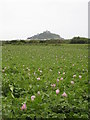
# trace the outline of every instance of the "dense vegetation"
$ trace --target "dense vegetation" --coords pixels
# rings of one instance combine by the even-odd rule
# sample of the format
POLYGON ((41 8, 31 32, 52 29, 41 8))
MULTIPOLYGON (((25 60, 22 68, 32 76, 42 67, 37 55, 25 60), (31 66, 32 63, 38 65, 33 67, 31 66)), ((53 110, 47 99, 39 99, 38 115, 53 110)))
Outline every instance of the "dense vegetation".
POLYGON ((58 119, 71 118, 81 118, 88 119, 88 113, 89 115, 88 106, 88 47, 86 44, 82 45, 78 44, 79 45, 65 44, 61 44, 60 46, 56 46, 48 45, 49 46, 41 45, 4 45, 2 48, 2 71, 3 77, 2 86, 2 90, 3 100, 2 98, 3 106, 2 112, 3 114, 3 118, 22 118, 28 119, 31 118, 54 118, 58 119))
POLYGON ((43 44, 47 45, 50 44, 55 44, 55 45, 59 44, 57 45, 62 44, 88 44, 90 40, 86 39, 88 38, 78 37, 74 37, 74 38, 66 40, 64 39, 57 39, 43 40, 38 40, 40 39, 36 40, 16 40, 6 41, 2 41, 3 46, 5 44, 16 44, 14 45, 18 44, 17 45, 23 44, 21 45, 26 44, 40 44, 38 45, 43 44))
POLYGON ((82 36, 82 38, 78 37, 74 37, 70 42, 72 44, 87 44, 88 43, 88 39, 87 38, 83 38, 82 36))

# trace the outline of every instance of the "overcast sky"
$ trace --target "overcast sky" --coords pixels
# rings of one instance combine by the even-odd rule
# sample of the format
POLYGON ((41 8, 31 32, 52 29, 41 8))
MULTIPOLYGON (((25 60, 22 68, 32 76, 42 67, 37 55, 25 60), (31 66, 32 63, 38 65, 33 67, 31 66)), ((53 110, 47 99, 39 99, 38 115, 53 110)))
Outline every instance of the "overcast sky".
POLYGON ((56 33, 60 35, 61 37, 66 38, 71 38, 75 36, 81 36, 88 37, 88 0, 0 0, 0 40, 3 39, 24 39, 38 33, 40 33, 46 30, 48 30, 52 32, 52 33, 56 33))

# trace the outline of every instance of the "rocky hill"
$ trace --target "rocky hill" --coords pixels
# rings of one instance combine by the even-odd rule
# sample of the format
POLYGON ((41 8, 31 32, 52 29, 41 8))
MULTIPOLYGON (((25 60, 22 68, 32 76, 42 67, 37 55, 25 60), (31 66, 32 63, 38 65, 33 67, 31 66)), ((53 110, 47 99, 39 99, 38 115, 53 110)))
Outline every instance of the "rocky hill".
POLYGON ((44 40, 57 39, 64 39, 62 38, 57 34, 52 33, 49 31, 43 31, 45 32, 32 36, 33 37, 29 37, 26 39, 37 40, 44 40))

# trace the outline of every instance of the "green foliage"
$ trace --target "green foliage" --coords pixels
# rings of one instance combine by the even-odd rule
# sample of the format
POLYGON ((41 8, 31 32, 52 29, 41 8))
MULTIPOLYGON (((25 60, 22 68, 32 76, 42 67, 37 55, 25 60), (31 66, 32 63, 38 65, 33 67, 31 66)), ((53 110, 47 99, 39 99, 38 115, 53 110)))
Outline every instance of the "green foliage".
POLYGON ((6 44, 19 45, 26 45, 24 44, 33 45, 34 44, 39 45, 43 45, 41 44, 45 45, 52 44, 56 45, 65 44, 89 44, 89 42, 90 40, 86 38, 82 37, 75 37, 71 39, 65 39, 67 40, 63 39, 57 39, 59 38, 55 39, 45 40, 36 39, 38 40, 33 39, 29 40, 30 39, 26 40, 18 40, 6 41, 2 41, 2 45, 6 44))
POLYGON ((88 109, 88 55, 88 45, 84 44, 85 45, 76 44, 78 45, 70 44, 61 44, 60 46, 56 45, 56 46, 51 45, 45 46, 47 45, 14 45, 10 44, 8 45, 4 45, 2 48, 2 73, 3 77, 2 86, 2 96, 3 94, 2 103, 2 111, 3 119, 11 118, 14 119, 41 119, 45 118, 50 119, 54 118, 55 119, 62 119, 68 118, 66 119, 75 118, 88 119, 89 112, 88 109), (21 110, 21 108, 24 103, 26 103, 27 110, 21 110), (67 96, 66 98, 62 96, 63 92, 66 92, 67 96), (56 89, 60 89, 60 94, 56 94, 56 89), (34 94, 35 98, 32 102, 31 97, 34 94), (51 87, 51 84, 56 84, 56 87, 51 87), (57 77, 60 80, 57 83, 57 77), (74 81, 74 84, 71 84, 71 81, 74 81), (38 91, 40 91, 40 95, 37 94, 38 91), (74 79, 73 75, 77 75, 74 79), (83 78, 79 78, 79 75, 83 76, 81 77, 83 78), (60 81, 61 77, 64 79, 60 81), (41 78, 38 81, 37 78, 41 78))
POLYGON ((34 45, 32 44, 40 45, 45 44, 43 45, 54 44, 59 44, 64 43, 64 40, 54 39, 50 39, 52 40, 18 40, 6 41, 2 41, 2 45, 8 44, 17 45, 26 45, 24 44, 29 45, 34 45))
POLYGON ((73 44, 88 44, 88 39, 87 38, 79 37, 74 37, 73 40, 72 38, 70 43, 73 44))

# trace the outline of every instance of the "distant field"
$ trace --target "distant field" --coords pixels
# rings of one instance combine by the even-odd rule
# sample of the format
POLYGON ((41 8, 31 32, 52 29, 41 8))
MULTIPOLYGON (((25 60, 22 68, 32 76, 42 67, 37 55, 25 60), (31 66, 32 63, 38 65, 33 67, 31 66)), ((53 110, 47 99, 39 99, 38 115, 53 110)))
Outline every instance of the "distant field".
POLYGON ((2 71, 3 77, 2 86, 3 94, 2 92, 3 98, 3 108, 2 112, 3 114, 3 118, 27 118, 25 119, 32 118, 84 118, 88 118, 88 113, 89 115, 88 108, 88 45, 84 44, 85 45, 79 44, 74 45, 70 44, 69 44, 58 45, 60 46, 48 45, 47 46, 43 45, 39 46, 35 45, 4 45, 2 48, 2 71))

